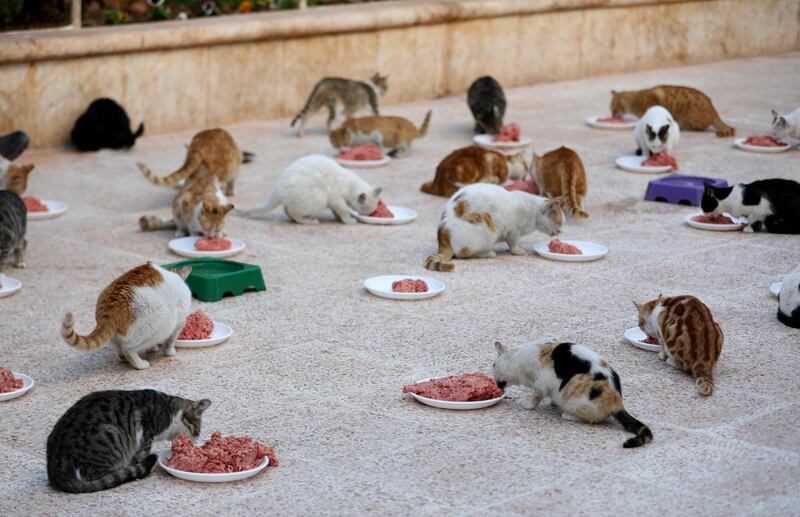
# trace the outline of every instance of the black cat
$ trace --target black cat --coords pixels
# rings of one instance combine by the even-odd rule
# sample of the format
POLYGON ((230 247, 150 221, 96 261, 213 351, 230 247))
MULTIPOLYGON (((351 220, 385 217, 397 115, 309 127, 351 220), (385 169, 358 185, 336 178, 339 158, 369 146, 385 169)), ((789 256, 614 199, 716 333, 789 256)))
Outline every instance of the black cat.
POLYGON ((29 144, 29 137, 24 131, 16 131, 0 137, 0 157, 4 158, 9 161, 13 161, 23 153, 29 144))
POLYGON ((74 145, 81 151, 96 151, 102 148, 118 149, 131 147, 135 144, 135 140, 144 133, 144 125, 140 124, 136 132, 132 133, 130 127, 130 121, 124 109, 112 99, 106 98, 101 98, 93 101, 89 106, 86 112, 81 115, 76 122, 71 132, 71 139, 74 145))
POLYGON ((701 207, 704 213, 717 215, 726 212, 736 217, 747 216, 748 224, 744 229, 745 233, 764 229, 769 233, 800 234, 800 183, 792 180, 780 179, 767 179, 752 182, 748 184, 740 183, 729 187, 719 188, 706 183, 701 203, 701 207))
POLYGON ((483 76, 473 82, 468 91, 468 104, 476 123, 474 132, 496 134, 502 125, 506 107, 506 99, 501 85, 492 76, 483 76))

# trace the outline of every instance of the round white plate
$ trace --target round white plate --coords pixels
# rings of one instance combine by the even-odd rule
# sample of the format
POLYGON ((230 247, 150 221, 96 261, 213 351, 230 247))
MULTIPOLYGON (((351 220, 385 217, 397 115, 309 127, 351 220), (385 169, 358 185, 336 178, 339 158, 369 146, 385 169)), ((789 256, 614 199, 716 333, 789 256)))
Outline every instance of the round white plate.
POLYGON ((383 159, 379 160, 349 160, 341 159, 335 156, 334 158, 339 164, 346 168, 374 168, 381 167, 387 165, 391 161, 391 157, 384 155, 383 159))
POLYGON ((0 402, 9 400, 14 399, 23 395, 33 388, 34 382, 32 378, 24 374, 12 372, 17 379, 21 379, 23 382, 23 387, 17 390, 12 392, 4 393, 0 394, 0 402))
MULTIPOLYGON (((742 223, 726 224, 714 224, 695 221, 693 218, 698 215, 704 215, 701 213, 691 213, 693 214, 688 214, 684 217, 684 221, 691 227, 702 230, 715 231, 741 231, 744 226, 742 223)), ((737 219, 728 214, 724 214, 736 221, 737 219)))
POLYGON ((442 293, 445 288, 445 284, 438 280, 432 278, 414 275, 386 275, 366 279, 363 285, 366 290, 377 296, 390 299, 403 300, 420 300, 434 297, 442 293), (427 284, 429 291, 422 293, 393 292, 392 288, 392 282, 404 279, 422 280, 427 284))
POLYGON ((212 483, 216 483, 229 482, 241 480, 254 476, 266 468, 269 464, 269 458, 265 456, 262 464, 252 469, 240 472, 226 473, 197 473, 178 470, 166 465, 166 461, 172 453, 168 452, 158 456, 158 462, 160 467, 170 474, 178 478, 189 481, 212 483))
POLYGON ((175 345, 176 347, 185 348, 200 348, 212 346, 220 344, 230 338, 234 331, 228 326, 214 321, 212 333, 209 338, 200 340, 176 340, 175 345))
POLYGON ((549 251, 548 245, 549 241, 543 241, 535 244, 533 248, 536 253, 541 256, 548 259, 561 261, 574 262, 586 262, 600 259, 608 253, 608 248, 599 244, 584 241, 566 240, 561 241, 575 246, 579 248, 583 254, 581 255, 574 255, 555 253, 549 251))
POLYGON ((42 200, 40 201, 48 207, 48 211, 44 212, 27 212, 27 219, 31 221, 51 219, 61 216, 68 210, 68 206, 64 203, 56 201, 48 200, 42 200))
POLYGON ((625 331, 624 336, 627 341, 634 346, 641 349, 653 352, 659 352, 661 348, 660 345, 656 345, 643 342, 648 336, 638 327, 634 327, 625 331))
POLYGON ((641 163, 645 161, 647 158, 643 156, 631 155, 623 156, 616 159, 616 165, 621 169, 630 172, 649 174, 659 174, 669 172, 673 169, 669 166, 642 166, 641 163))
POLYGON ((743 143, 747 138, 739 138, 734 141, 735 147, 745 151, 757 153, 771 154, 780 153, 787 151, 792 147, 788 144, 785 144, 785 146, 778 147, 774 147, 756 146, 743 143))
POLYGON ((628 130, 634 128, 636 124, 636 120, 626 119, 621 123, 617 123, 599 122, 598 119, 603 118, 608 118, 610 117, 596 116, 591 116, 586 119, 586 123, 591 127, 600 129, 623 130, 628 130))
POLYGON ((364 216, 352 210, 351 213, 358 221, 368 224, 381 225, 398 225, 410 223, 417 218, 417 212, 411 209, 397 206, 395 205, 387 205, 387 208, 393 213, 395 217, 391 218, 364 216))
POLYGON ((191 258, 200 257, 212 257, 221 258, 236 255, 244 249, 245 245, 243 241, 236 239, 229 239, 232 244, 231 249, 222 251, 198 251, 195 247, 195 243, 201 237, 189 237, 177 238, 170 241, 168 245, 170 250, 179 255, 191 258))
POLYGON ((474 142, 486 148, 502 150, 523 149, 529 146, 532 141, 530 138, 521 135, 519 142, 498 142, 494 141, 494 135, 484 134, 473 135, 474 142))
MULTIPOLYGON (((429 406, 443 409, 464 410, 468 410, 479 409, 495 405, 496 404, 505 397, 505 393, 499 397, 481 401, 476 401, 462 402, 438 400, 425 397, 410 392, 406 393, 419 402, 429 406)), ((417 381, 414 384, 426 382, 431 380, 435 380, 435 378, 430 378, 417 381)))
POLYGON ((774 296, 778 297, 780 293, 782 286, 782 282, 778 282, 771 284, 770 291, 774 296))
POLYGON ((19 280, 0 274, 0 284, 2 284, 2 287, 0 287, 0 298, 4 297, 9 296, 21 288, 22 284, 19 280))

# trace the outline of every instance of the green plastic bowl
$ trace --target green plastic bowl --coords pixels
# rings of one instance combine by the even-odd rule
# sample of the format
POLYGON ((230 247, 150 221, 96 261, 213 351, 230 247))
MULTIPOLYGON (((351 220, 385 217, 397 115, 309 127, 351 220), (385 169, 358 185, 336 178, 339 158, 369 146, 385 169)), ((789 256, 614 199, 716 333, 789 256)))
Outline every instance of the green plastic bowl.
POLYGON ((170 269, 178 269, 187 265, 192 267, 192 271, 186 281, 193 295, 199 300, 207 302, 217 301, 226 295, 235 296, 242 295, 246 290, 262 291, 266 289, 260 266, 216 258, 195 258, 161 266, 170 269))

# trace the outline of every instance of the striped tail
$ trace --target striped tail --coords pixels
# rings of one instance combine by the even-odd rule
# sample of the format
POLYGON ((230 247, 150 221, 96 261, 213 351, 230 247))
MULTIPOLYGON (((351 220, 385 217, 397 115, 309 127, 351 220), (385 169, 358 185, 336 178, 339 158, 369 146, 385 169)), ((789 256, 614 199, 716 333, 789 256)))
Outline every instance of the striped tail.
POLYGON ((428 111, 421 126, 418 129, 416 138, 421 138, 425 136, 429 127, 430 122, 432 114, 432 110, 428 110, 428 111))
POLYGON ((562 195, 565 195, 565 206, 569 211, 571 215, 586 218, 590 215, 580 208, 579 199, 577 192, 577 174, 570 174, 568 178, 562 175, 562 195), (563 185, 564 181, 568 184, 563 185))
POLYGON ((439 246, 438 253, 427 257, 424 265, 426 269, 445 272, 451 272, 456 268, 452 260, 454 255, 448 231, 441 225, 438 230, 438 236, 439 246))
POLYGON ((301 119, 306 117, 311 108, 312 103, 320 85, 323 81, 319 81, 314 87, 308 98, 306 103, 299 113, 297 114, 291 122, 290 127, 294 127, 297 121, 301 119))
POLYGON ((98 349, 105 345, 116 333, 116 329, 113 323, 108 319, 103 319, 93 331, 88 336, 82 336, 76 333, 74 329, 74 318, 72 312, 67 312, 62 323, 61 333, 64 340, 67 344, 75 348, 86 351, 98 349))
POLYGON ((629 414, 624 408, 612 414, 612 417, 627 431, 636 435, 623 443, 623 448, 632 448, 641 446, 653 440, 653 434, 649 427, 644 424, 629 414))
POLYGON ((713 393, 714 387, 714 383, 712 370, 707 365, 697 365, 693 368, 692 373, 695 379, 698 392, 703 396, 709 396, 713 393))
POLYGON ((151 454, 146 457, 142 463, 119 468, 97 479, 91 480, 80 480, 72 477, 67 480, 62 480, 56 481, 52 479, 50 481, 53 486, 66 492, 73 493, 84 493, 101 491, 116 487, 125 483, 146 477, 152 470, 157 461, 157 454, 151 454))
POLYGON ((180 169, 165 177, 157 176, 142 162, 137 162, 137 166, 146 178, 154 184, 161 186, 172 187, 181 181, 192 175, 202 164, 202 158, 199 153, 190 150, 184 164, 180 169))
POLYGON ((430 181, 423 183, 420 187, 420 191, 428 194, 435 195, 439 195, 438 191, 435 187, 435 180, 431 181, 430 181))
POLYGON ((728 137, 735 136, 735 128, 729 126, 723 122, 719 115, 715 109, 714 119, 712 122, 712 126, 715 128, 717 137, 728 137))
POLYGON ((169 229, 173 230, 178 228, 174 219, 166 220, 161 219, 156 216, 142 216, 139 220, 140 229, 144 232, 148 231, 165 230, 169 229))

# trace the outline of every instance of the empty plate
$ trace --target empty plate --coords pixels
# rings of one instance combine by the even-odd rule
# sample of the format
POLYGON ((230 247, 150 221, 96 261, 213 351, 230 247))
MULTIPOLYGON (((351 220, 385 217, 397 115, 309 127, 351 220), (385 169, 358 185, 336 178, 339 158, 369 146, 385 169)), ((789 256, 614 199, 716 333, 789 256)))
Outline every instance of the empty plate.
POLYGON ((236 239, 229 239, 233 245, 230 249, 221 251, 200 251, 195 248, 195 243, 202 237, 183 237, 171 240, 168 245, 170 250, 179 255, 191 258, 200 257, 212 257, 221 258, 236 255, 244 249, 245 245, 243 241, 236 239))
POLYGON ((625 331, 624 336, 627 341, 634 346, 641 349, 653 352, 659 352, 661 348, 660 344, 650 344, 643 341, 649 337, 638 327, 634 327, 625 331))
POLYGON ((68 210, 68 206, 64 203, 50 200, 42 200, 40 201, 48 207, 48 211, 34 212, 27 212, 27 219, 30 221, 52 219, 61 216, 68 210))
POLYGON ((728 214, 724 214, 732 219, 735 222, 731 224, 717 224, 695 221, 694 217, 704 214, 692 213, 694 214, 688 214, 684 217, 684 221, 690 226, 697 229, 712 231, 741 231, 745 224, 741 222, 743 218, 737 218, 733 217, 728 214))
POLYGON ((177 470, 167 465, 166 461, 171 457, 171 453, 167 453, 158 457, 158 462, 160 467, 170 474, 178 478, 189 481, 211 483, 216 483, 229 482, 241 480, 254 476, 266 468, 269 464, 269 458, 265 456, 262 463, 255 468, 239 472, 221 473, 200 473, 177 470))
MULTIPOLYGON (((459 410, 469 410, 485 408, 496 404, 505 397, 505 393, 499 397, 491 399, 478 401, 459 402, 434 399, 424 397, 411 392, 406 393, 419 402, 426 405, 437 408, 459 410)), ((430 378, 417 381, 414 384, 426 382, 437 379, 435 378, 430 378)))
POLYGON ((531 145, 532 139, 520 135, 520 140, 516 142, 498 142, 494 140, 494 135, 484 134, 480 134, 478 135, 474 135, 473 139, 475 143, 484 147, 492 149, 503 150, 523 149, 531 145))
POLYGON ((403 300, 420 300, 434 297, 442 293, 445 288, 445 284, 438 280, 427 277, 412 275, 387 275, 370 278, 365 281, 363 285, 366 290, 377 296, 390 299, 403 300), (428 285, 428 292, 410 293, 412 292, 394 292, 392 289, 392 283, 403 279, 422 280, 428 285))
POLYGON ((220 344, 228 339, 233 333, 232 329, 228 326, 214 321, 212 333, 210 337, 206 339, 196 340, 182 340, 178 339, 175 343, 175 347, 186 348, 200 348, 212 346, 220 344))
POLYGON ((583 262, 597 260, 608 254, 608 248, 599 244, 584 241, 566 240, 562 240, 562 242, 578 247, 582 253, 581 255, 574 255, 549 252, 548 242, 543 241, 535 244, 533 248, 536 253, 541 256, 548 259, 561 261, 574 262, 583 262))
POLYGON ((15 377, 16 378, 23 381, 23 386, 19 389, 11 392, 5 393, 0 393, 0 401, 6 401, 14 399, 23 395, 33 388, 34 382, 32 378, 24 374, 12 372, 15 377))
POLYGON ((22 284, 19 280, 0 274, 0 298, 4 297, 9 296, 21 288, 22 284))
POLYGON ((757 153, 772 154, 785 152, 791 148, 790 144, 785 144, 782 146, 759 146, 743 143, 747 138, 739 138, 734 141, 735 147, 745 151, 757 153))
POLYGON ((778 282, 771 284, 770 291, 774 296, 778 297, 780 293, 782 286, 782 282, 778 282))
POLYGON ((410 223, 417 218, 417 214, 414 210, 394 205, 387 205, 387 208, 394 214, 394 218, 382 217, 375 217, 362 215, 352 210, 351 214, 359 221, 366 224, 383 225, 398 225, 410 223))
POLYGON ((628 130, 634 128, 636 124, 636 120, 634 119, 625 118, 620 122, 612 122, 600 121, 599 119, 611 117, 594 116, 586 118, 586 124, 594 128, 617 130, 628 130))
POLYGON ((626 171, 647 174, 657 174, 666 173, 672 171, 672 167, 667 165, 665 166, 644 166, 640 165, 647 159, 643 156, 630 155, 616 158, 616 166, 626 171))
POLYGON ((388 164, 392 159, 388 156, 384 155, 384 157, 380 160, 348 160, 335 157, 334 158, 338 163, 344 167, 349 168, 375 168, 384 166, 388 164))

